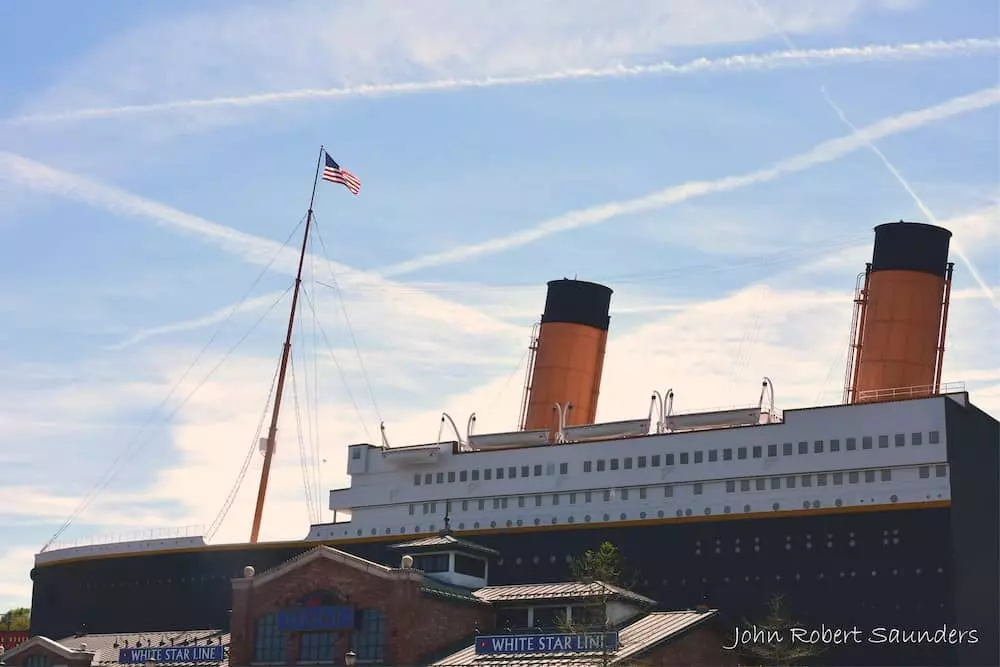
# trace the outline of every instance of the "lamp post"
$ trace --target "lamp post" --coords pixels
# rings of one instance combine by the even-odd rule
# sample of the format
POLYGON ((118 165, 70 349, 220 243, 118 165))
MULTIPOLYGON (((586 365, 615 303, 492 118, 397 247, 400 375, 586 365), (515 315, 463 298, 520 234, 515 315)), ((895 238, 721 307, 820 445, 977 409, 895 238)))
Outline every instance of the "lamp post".
POLYGON ((353 650, 349 650, 345 655, 345 664, 349 667, 354 667, 357 663, 357 654, 353 650))

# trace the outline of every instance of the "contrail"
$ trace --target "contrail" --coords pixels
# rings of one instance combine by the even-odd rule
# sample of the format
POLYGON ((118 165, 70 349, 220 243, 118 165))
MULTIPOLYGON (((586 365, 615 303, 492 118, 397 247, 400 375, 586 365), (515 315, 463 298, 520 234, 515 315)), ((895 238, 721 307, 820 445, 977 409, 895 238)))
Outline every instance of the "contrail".
POLYGON ((194 99, 156 103, 80 109, 54 113, 26 115, 2 121, 7 125, 25 125, 107 118, 138 114, 171 112, 219 107, 244 107, 312 100, 411 94, 452 90, 523 85, 570 80, 635 77, 650 75, 686 75, 773 70, 829 64, 844 64, 886 61, 910 61, 976 55, 996 51, 1000 46, 1000 39, 969 38, 955 41, 942 41, 820 49, 794 49, 763 54, 745 54, 713 59, 700 58, 681 64, 665 62, 649 65, 620 65, 602 68, 585 68, 522 76, 451 79, 383 84, 369 84, 336 88, 306 89, 249 95, 194 99))
MULTIPOLYGON (((865 145, 876 155, 892 176, 907 193, 930 223, 939 225, 937 218, 908 182, 882 151, 876 146, 872 138, 865 138, 865 145)), ((952 240, 951 247, 963 262, 974 280, 994 308, 1000 309, 1000 305, 993 291, 957 240, 952 240)), ((795 45, 787 34, 766 10, 759 0, 749 0, 772 27, 777 34, 790 49, 796 49, 795 45)), ((843 110, 832 98, 824 85, 820 85, 820 90, 822 97, 840 119, 855 135, 859 135, 859 130, 847 117, 843 110)))
POLYGON ((802 153, 749 173, 708 181, 692 181, 669 187, 635 199, 608 203, 569 212, 513 234, 416 258, 386 267, 378 273, 384 276, 397 276, 418 270, 462 261, 478 256, 500 252, 528 244, 554 234, 601 223, 617 217, 656 209, 714 193, 729 191, 773 180, 784 174, 797 172, 835 160, 861 148, 868 147, 871 141, 907 131, 961 114, 984 109, 1000 103, 1000 88, 986 88, 968 95, 957 97, 933 106, 883 119, 845 136, 823 142, 802 153))

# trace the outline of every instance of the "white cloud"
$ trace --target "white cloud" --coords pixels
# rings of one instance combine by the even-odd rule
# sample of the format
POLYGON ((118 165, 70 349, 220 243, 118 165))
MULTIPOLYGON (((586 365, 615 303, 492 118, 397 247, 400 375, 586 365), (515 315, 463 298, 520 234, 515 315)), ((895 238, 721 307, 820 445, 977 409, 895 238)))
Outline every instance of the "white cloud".
POLYGON ((515 233, 422 256, 386 267, 380 273, 386 276, 398 276, 418 270, 467 260, 474 257, 502 252, 538 241, 551 235, 602 223, 615 218, 652 210, 710 194, 729 191, 774 180, 785 174, 797 172, 838 159, 860 148, 868 147, 871 141, 914 129, 961 114, 984 109, 1000 103, 1000 88, 988 88, 964 96, 956 97, 936 105, 886 118, 864 127, 849 135, 826 141, 805 152, 749 173, 708 181, 693 181, 669 187, 635 199, 602 204, 566 213, 515 233))
POLYGON ((819 49, 796 49, 760 54, 744 54, 718 58, 700 58, 680 64, 665 61, 650 65, 619 65, 531 73, 520 76, 494 76, 483 78, 456 78, 357 85, 331 88, 308 88, 234 96, 188 99, 107 107, 95 107, 19 116, 5 120, 3 124, 13 126, 112 118, 141 114, 184 112, 218 108, 234 109, 308 101, 411 94, 454 90, 535 84, 584 79, 619 78, 655 75, 681 76, 716 73, 762 71, 830 64, 845 64, 886 61, 911 61, 966 56, 995 52, 1000 45, 1000 39, 974 39, 819 49))

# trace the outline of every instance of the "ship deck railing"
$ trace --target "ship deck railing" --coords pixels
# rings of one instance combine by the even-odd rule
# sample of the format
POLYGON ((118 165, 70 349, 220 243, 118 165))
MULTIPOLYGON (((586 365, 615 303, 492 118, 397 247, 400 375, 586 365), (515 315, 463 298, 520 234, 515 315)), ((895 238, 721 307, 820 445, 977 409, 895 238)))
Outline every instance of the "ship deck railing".
POLYGON ((155 528, 110 535, 87 537, 73 541, 57 542, 50 545, 45 551, 55 551, 64 549, 134 542, 192 537, 204 537, 204 525, 191 525, 193 526, 169 527, 155 528))
POLYGON ((857 399, 861 402, 888 401, 902 399, 961 393, 966 391, 966 383, 959 381, 940 384, 937 388, 933 385, 924 385, 883 389, 865 391, 859 392, 857 399))

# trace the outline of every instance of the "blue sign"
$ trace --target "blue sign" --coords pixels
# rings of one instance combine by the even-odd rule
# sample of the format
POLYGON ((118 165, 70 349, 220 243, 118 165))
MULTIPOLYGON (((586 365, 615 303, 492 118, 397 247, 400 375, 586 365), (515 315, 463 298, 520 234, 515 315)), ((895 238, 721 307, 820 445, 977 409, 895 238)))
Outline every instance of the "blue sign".
POLYGON ((279 632, 326 631, 352 629, 354 625, 354 608, 349 606, 305 606, 293 608, 278 610, 277 624, 279 632))
POLYGON ((118 663, 123 664, 141 664, 150 661, 160 663, 199 663, 222 662, 225 658, 223 645, 205 645, 203 646, 173 646, 130 648, 120 649, 118 663))
POLYGON ((478 636, 475 642, 475 653, 479 655, 506 654, 554 653, 616 651, 620 642, 617 631, 607 633, 578 633, 478 636))

